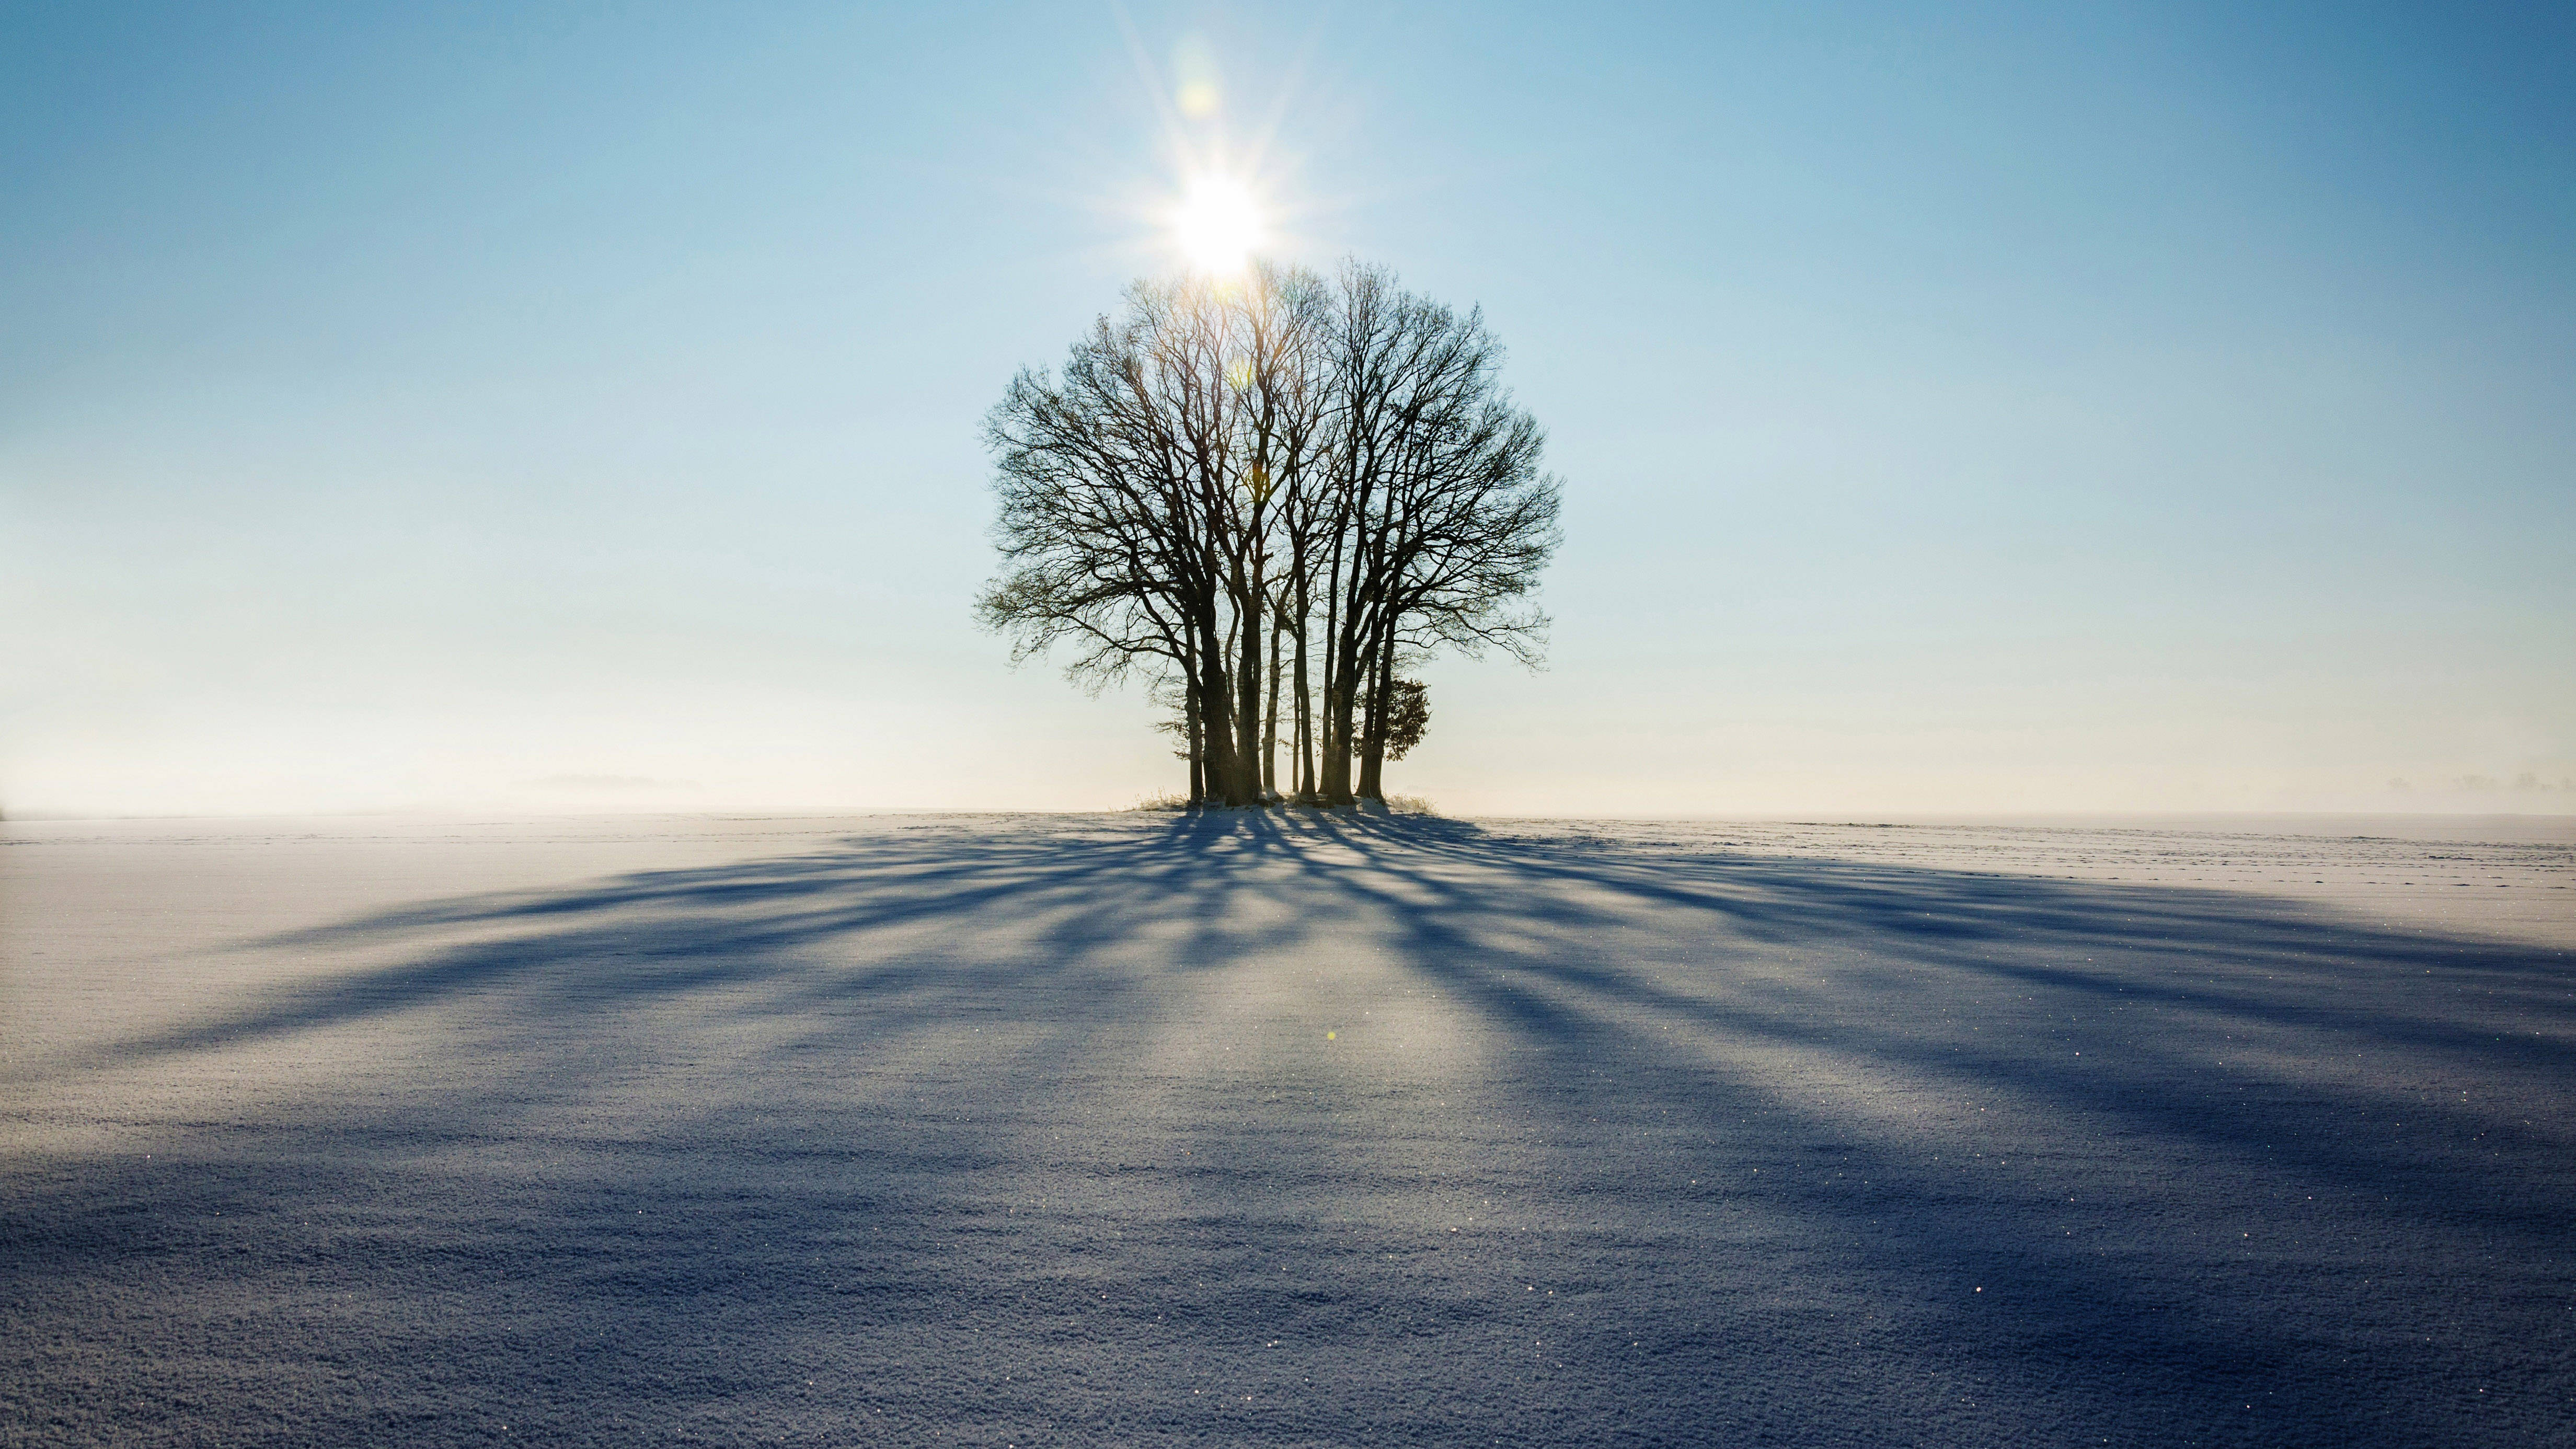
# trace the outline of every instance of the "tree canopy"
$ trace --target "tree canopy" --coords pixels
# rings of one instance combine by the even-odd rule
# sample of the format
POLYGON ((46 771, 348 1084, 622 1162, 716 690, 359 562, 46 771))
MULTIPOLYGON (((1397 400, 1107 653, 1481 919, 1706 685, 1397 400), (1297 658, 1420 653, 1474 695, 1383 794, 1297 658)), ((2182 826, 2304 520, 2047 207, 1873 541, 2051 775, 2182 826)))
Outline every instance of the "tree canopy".
POLYGON ((1134 284, 1120 318, 1101 317, 1071 349, 1061 371, 1022 370, 986 419, 986 438, 996 457, 994 538, 1004 564, 978 597, 979 620, 1010 638, 1015 660, 1062 653, 1071 677, 1095 689, 1141 675, 1177 708, 1192 801, 1244 805, 1289 795, 1311 804, 1383 799, 1382 764, 1418 744, 1429 715, 1423 686, 1397 671, 1446 647, 1475 656, 1492 647, 1531 667, 1542 659, 1547 618, 1530 597, 1558 542, 1559 481, 1541 469, 1544 433, 1500 384, 1501 348, 1481 319, 1404 291, 1384 268, 1348 262, 1330 280, 1303 269, 1256 267, 1234 281, 1195 278, 1134 284), (1281 746, 1291 751, 1289 790, 1278 788, 1281 746))

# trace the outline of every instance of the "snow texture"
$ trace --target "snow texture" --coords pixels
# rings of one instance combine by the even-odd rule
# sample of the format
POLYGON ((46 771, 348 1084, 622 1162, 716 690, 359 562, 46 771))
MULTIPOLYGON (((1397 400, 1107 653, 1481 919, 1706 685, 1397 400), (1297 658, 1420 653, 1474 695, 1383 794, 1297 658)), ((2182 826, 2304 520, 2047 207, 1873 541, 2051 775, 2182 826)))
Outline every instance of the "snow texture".
POLYGON ((1602 825, 1212 814, 418 825, 0 826, 0 1444, 1912 1445, 2544 1445, 2576 1442, 2576 870, 2563 840, 2363 840, 2221 831, 1602 825))

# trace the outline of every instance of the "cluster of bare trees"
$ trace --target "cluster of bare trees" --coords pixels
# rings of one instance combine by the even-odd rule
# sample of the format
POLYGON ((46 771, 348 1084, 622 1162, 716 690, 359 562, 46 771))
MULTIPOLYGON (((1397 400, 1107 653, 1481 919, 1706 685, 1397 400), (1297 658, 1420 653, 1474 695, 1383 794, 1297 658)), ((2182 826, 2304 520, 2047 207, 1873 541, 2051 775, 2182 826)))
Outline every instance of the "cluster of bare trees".
POLYGON ((1010 637, 1019 660, 1069 645, 1072 677, 1096 687, 1142 674, 1175 709, 1194 801, 1242 805, 1289 796, 1314 805, 1382 798, 1382 765, 1419 738, 1428 713, 1421 685, 1398 672, 1443 645, 1476 655, 1489 645, 1535 665, 1547 620, 1528 600, 1557 543, 1558 481, 1540 470, 1544 434, 1500 387, 1501 349, 1481 320, 1404 291, 1385 269, 1351 263, 1329 279, 1301 269, 1260 268, 1231 282, 1200 278, 1134 285, 1123 319, 1102 318, 1073 348, 1060 375, 1023 370, 987 419, 988 441, 998 457, 996 538, 1005 566, 978 599, 980 620, 1010 637), (1280 747, 1290 751, 1288 787, 1280 788, 1280 747))

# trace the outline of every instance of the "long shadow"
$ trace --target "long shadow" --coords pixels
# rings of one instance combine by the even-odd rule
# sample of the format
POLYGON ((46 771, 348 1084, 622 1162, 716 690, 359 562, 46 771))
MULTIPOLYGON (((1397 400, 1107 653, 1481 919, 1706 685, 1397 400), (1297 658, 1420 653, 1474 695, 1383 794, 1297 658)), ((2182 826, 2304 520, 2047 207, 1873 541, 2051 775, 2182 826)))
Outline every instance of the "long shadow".
MULTIPOLYGON (((1220 814, 1086 829, 972 827, 864 836, 810 855, 427 904, 249 944, 251 949, 392 954, 396 960, 248 1002, 205 1022, 14 1072, 30 1088, 96 1073, 187 1073, 243 1050, 434 1020, 458 1030, 451 1074, 393 1104, 309 1103, 169 1146, 214 1175, 176 1184, 125 1163, 13 1177, 0 1316, 80 1338, 65 1286, 135 1294, 183 1218, 213 1252, 212 1203, 274 1223, 292 1177, 353 1216, 434 1154, 512 1153, 556 1133, 568 1069, 642 1072, 655 1111, 576 1133, 617 1164, 569 1185, 514 1166, 435 1213, 484 1245, 459 1260, 520 1272, 540 1303, 478 1299, 512 1329, 458 1362, 511 1383, 567 1441, 615 1438, 597 1394, 527 1378, 507 1357, 594 1370, 622 1396, 674 1412, 728 1405, 725 1433, 827 1441, 860 1430, 1151 1442, 1766 1442, 2541 1443, 2575 1424, 2565 1303, 2576 1278, 2569 1083, 2576 1083, 2576 974, 2558 951, 2364 924, 2244 894, 1700 852, 1626 858, 1449 822, 1220 814), (1439 1090, 1473 1100, 1479 1119, 1318 1066, 1134 1066, 1135 1044, 1187 1031, 1205 996, 1282 959, 1334 960, 1359 948, 1472 1017, 1496 1053, 1439 1090), (1438 1198, 1453 1187, 1528 1203, 1520 1229, 1468 1235, 1484 1253, 1589 1284, 1555 1312, 1469 1293, 1485 1260, 1387 1227, 1337 1227, 1318 1202, 1438 1198), (1302 1326, 1309 1395, 1269 1418, 1197 1402, 1220 1379, 1290 1396, 1275 1353, 1205 1339, 1233 1320, 1302 1326), (805 1356, 866 1385, 826 1404, 751 1381, 755 1362, 805 1356), (1384 1133, 1512 1140, 1519 1162, 1409 1161, 1384 1133), (1442 1266, 1370 1294, 1313 1286, 1381 1256, 1442 1266), (1314 1400, 1327 1364, 1373 1353, 1397 1368, 1314 1400), (720 1069, 681 1071, 651 1042, 734 1043, 720 1069), (1005 1389, 1014 1351, 1049 1364, 1041 1392, 1005 1389), (691 1350, 676 1323, 711 1314, 721 1346, 691 1350), (710 1240, 657 1226, 694 1212, 734 1235, 710 1240), (984 1297, 962 1311, 936 1285, 951 1270, 984 1297), (1137 1397, 1156 1374, 1195 1386, 1169 1403, 1137 1397), (913 1341, 851 1356, 854 1326, 913 1341), (724 1087, 773 1080, 793 1112, 724 1087), (1526 1363, 1484 1360, 1535 1324, 1526 1363), (1246 1083, 1311 1105, 1254 1111, 1246 1083), (581 1307, 628 1305, 613 1331, 581 1307), (991 1026, 1008 1049, 960 1044, 991 1026)), ((58 1361, 22 1351, 7 1395, 80 1431, 58 1361)), ((293 1256, 227 1269, 192 1259, 196 1291, 280 1280, 293 1256)), ((375 1301, 410 1302, 419 1285, 331 1257, 375 1301)), ((400 1210, 350 1233, 416 1262, 400 1210)), ((422 1442, 477 1440, 447 1411, 409 1426, 422 1442)), ((167 1350, 149 1315, 93 1342, 167 1350)), ((428 1404, 442 1393, 426 1368, 383 1383, 428 1404)))
MULTIPOLYGON (((2064 886, 2028 880, 1800 863, 1728 862, 1700 873, 1702 886, 1758 887, 1752 899, 1675 891, 1665 871, 1629 871, 1515 849, 1516 882, 1535 876, 1726 916, 1761 943, 1857 940, 1909 969, 1820 982, 1808 995, 1899 995, 1989 1000, 1996 985, 2029 990, 2041 1017, 2070 1004, 2157 1008, 2151 1031, 2084 1029, 2077 1038, 2112 1048, 2081 1068, 2063 1045, 2027 1039, 1982 1049, 1920 1023, 1817 1013, 1811 1001, 1689 997, 1613 967, 1503 950, 1473 934, 1505 901, 1379 853, 1380 877, 1410 877, 1408 927, 1425 938, 1411 954, 1504 1021, 1531 1028, 1534 994, 1569 1016, 1613 1020, 1618 1006, 1692 1019, 1731 1041, 1856 1062, 1963 1094, 2002 1092, 2067 1136, 2095 1132, 2174 1145, 2204 1174, 2232 1169, 2372 1202, 2385 1219, 2479 1251, 2449 1254, 2449 1267, 2476 1273, 2481 1258, 2550 1265, 2526 1284, 2520 1326, 2563 1344, 2564 1326, 2546 1306, 2570 1261, 2566 1230, 2576 1179, 2567 1133, 2572 974, 2559 951, 2357 928, 2296 907, 2216 892, 2064 886), (2381 1081, 2331 1067, 2366 1055, 2381 1081), (1446 891, 1441 910, 1421 909, 1424 891, 1446 891), (2385 1130, 2400 1116, 2416 1129, 2406 1137, 2385 1130), (2440 1097, 2421 1089, 2426 1073, 2440 1077, 2440 1097)), ((2023 1279, 2097 1306, 2082 1352, 2101 1353, 2103 1321, 2126 1321, 2116 1340, 2135 1355, 2256 1382, 2293 1360, 2266 1365, 2260 1317, 2147 1342, 2128 1283, 2035 1257, 2020 1264, 2023 1279)), ((1843 1137, 1843 1161, 1886 1183, 1924 1165, 1823 1113, 1808 1125, 1843 1137)), ((1952 1222, 1922 1233, 1882 1233, 1893 1262, 1964 1257, 1952 1222)), ((1455 829, 1430 837, 1416 856, 1482 862, 1494 852, 1455 829)))

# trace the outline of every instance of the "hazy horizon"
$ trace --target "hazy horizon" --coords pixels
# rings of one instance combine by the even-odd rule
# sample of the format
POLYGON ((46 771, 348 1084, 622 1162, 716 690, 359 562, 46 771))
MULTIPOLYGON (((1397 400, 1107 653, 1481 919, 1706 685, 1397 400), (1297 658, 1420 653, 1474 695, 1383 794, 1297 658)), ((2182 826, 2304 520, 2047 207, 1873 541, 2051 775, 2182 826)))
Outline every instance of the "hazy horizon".
POLYGON ((1091 698, 972 627, 969 600, 994 568, 979 421, 1019 366, 1050 365, 1129 280, 1176 265, 1163 215, 1194 167, 1223 163, 1255 183, 1278 260, 1383 262, 1431 297, 1484 309, 1566 487, 1548 672, 1448 659, 1430 667, 1431 732, 1387 784, 1461 814, 1720 819, 2253 813, 2576 815, 2575 121, 2562 92, 2576 27, 2563 10, 2356 8, 2250 18, 2215 7, 1611 15, 1227 6, 901 11, 790 6, 751 15, 286 7, 250 16, 114 4, 0 19, 0 604, 0 810, 10 818, 423 811, 1113 809, 1182 784, 1138 690, 1091 698))

